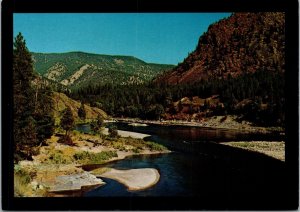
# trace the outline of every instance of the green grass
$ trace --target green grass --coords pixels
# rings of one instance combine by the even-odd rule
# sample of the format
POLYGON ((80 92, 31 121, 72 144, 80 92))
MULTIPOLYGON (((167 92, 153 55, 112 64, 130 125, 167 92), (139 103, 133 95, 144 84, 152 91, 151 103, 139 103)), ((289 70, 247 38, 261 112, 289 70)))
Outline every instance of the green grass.
POLYGON ((73 162, 74 161, 72 157, 63 153, 61 150, 55 150, 51 152, 47 161, 46 162, 50 164, 69 164, 73 162))
POLYGON ((164 146, 160 144, 153 142, 149 142, 151 141, 147 142, 146 143, 148 147, 151 151, 164 151, 168 149, 164 146))
POLYGON ((78 152, 65 150, 64 151, 60 150, 52 150, 48 152, 49 156, 45 162, 45 163, 50 164, 70 164, 74 163, 85 164, 101 164, 110 159, 118 156, 116 152, 117 151, 103 151, 98 153, 94 153, 85 151, 78 152))
POLYGON ((100 175, 110 170, 110 168, 105 167, 101 168, 95 169, 91 171, 91 174, 96 175, 100 175))
POLYGON ((105 139, 102 143, 102 145, 114 148, 115 149, 117 149, 121 151, 126 151, 130 150, 135 153, 139 153, 143 150, 158 151, 164 151, 168 149, 164 146, 160 144, 153 142, 149 141, 145 141, 142 139, 138 139, 129 137, 125 138, 121 137, 120 138, 110 139, 105 139))
POLYGON ((75 153, 73 157, 76 161, 80 161, 81 163, 88 164, 101 164, 106 161, 114 157, 116 157, 118 156, 116 152, 117 151, 103 151, 99 153, 93 153, 85 151, 83 152, 75 153))
POLYGON ((25 169, 20 167, 19 165, 15 165, 14 168, 14 196, 17 197, 39 196, 44 196, 45 192, 46 192, 45 189, 41 190, 34 190, 31 185, 30 183, 31 183, 36 173, 34 172, 29 172, 29 171, 25 169))

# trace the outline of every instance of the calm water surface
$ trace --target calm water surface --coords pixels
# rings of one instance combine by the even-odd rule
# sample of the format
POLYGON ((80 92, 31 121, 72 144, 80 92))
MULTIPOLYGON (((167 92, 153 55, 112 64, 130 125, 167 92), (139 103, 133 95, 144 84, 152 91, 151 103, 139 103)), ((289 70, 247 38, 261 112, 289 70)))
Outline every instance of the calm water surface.
MULTIPOLYGON (((283 162, 279 161, 258 153, 254 153, 225 146, 215 143, 219 141, 240 140, 267 140, 282 139, 275 135, 271 135, 243 134, 242 132, 225 130, 217 130, 205 128, 189 127, 164 127, 155 125, 151 125, 146 127, 136 127, 130 126, 125 123, 117 123, 118 129, 144 133, 152 135, 153 136, 146 138, 166 145, 174 151, 174 153, 157 155, 132 156, 120 161, 107 164, 104 166, 120 169, 145 168, 156 168, 160 174, 160 181, 154 186, 142 191, 128 191, 126 187, 114 180, 103 178, 106 183, 106 185, 85 193, 85 196, 192 196, 222 198, 242 198, 242 195, 251 195, 259 201, 266 195, 273 197, 275 200, 281 198, 285 190, 285 167, 283 162)), ((76 129, 85 132, 90 132, 89 125, 79 125, 76 129)))

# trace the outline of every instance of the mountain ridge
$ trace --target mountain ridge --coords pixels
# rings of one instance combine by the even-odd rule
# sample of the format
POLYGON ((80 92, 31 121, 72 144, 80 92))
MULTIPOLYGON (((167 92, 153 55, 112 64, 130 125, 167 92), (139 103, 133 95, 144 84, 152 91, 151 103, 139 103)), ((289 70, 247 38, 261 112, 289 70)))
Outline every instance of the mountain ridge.
POLYGON ((262 12, 260 13, 235 13, 230 16, 219 21, 209 26, 207 32, 200 36, 198 43, 194 51, 187 56, 182 63, 172 69, 161 74, 155 81, 160 83, 177 84, 191 83, 198 82, 202 80, 227 78, 229 75, 236 77, 246 73, 253 73, 258 70, 275 71, 285 72, 285 66, 284 55, 285 37, 284 33, 285 27, 285 17, 284 13, 276 12, 262 12))
POLYGON ((71 88, 76 88, 87 85, 111 83, 112 82, 122 84, 140 84, 149 81, 162 71, 172 68, 175 65, 165 64, 148 63, 140 59, 133 56, 119 55, 112 55, 89 53, 78 51, 72 51, 74 52, 58 53, 44 53, 32 52, 34 64, 34 68, 40 75, 71 88))

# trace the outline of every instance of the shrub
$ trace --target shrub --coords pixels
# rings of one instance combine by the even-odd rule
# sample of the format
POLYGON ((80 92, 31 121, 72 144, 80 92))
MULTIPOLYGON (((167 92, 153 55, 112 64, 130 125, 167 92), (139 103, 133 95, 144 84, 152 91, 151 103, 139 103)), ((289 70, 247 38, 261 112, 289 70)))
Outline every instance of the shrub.
POLYGON ((109 127, 108 130, 109 136, 113 138, 118 137, 118 131, 116 126, 114 125, 113 125, 109 127))
POLYGON ((75 153, 73 157, 74 157, 74 159, 83 163, 96 164, 100 164, 107 160, 112 159, 110 158, 116 157, 118 156, 116 152, 117 151, 103 151, 99 153, 93 153, 85 151, 83 152, 75 153))
POLYGON ((32 180, 33 176, 33 173, 30 173, 24 169, 17 165, 16 165, 14 169, 14 196, 19 197, 29 196, 32 193, 31 188, 29 184, 32 180))
POLYGON ((64 155, 62 151, 58 150, 58 151, 51 152, 49 157, 48 159, 48 163, 55 164, 65 164, 72 163, 73 161, 71 157, 69 156, 64 155))
POLYGON ((139 148, 135 148, 131 150, 133 151, 132 152, 136 153, 140 153, 140 152, 139 148))
POLYGON ((32 177, 35 175, 32 173, 30 173, 19 166, 17 164, 14 169, 14 174, 20 177, 21 182, 24 184, 28 184, 32 179, 32 177))
POLYGON ((220 123, 224 122, 227 118, 227 116, 225 116, 220 119, 220 123))
POLYGON ((73 146, 75 145, 72 140, 72 138, 68 135, 66 135, 62 137, 56 142, 61 143, 62 143, 66 145, 73 146))
POLYGON ((160 144, 152 142, 146 142, 146 143, 148 147, 151 151, 163 151, 168 149, 164 146, 160 144))

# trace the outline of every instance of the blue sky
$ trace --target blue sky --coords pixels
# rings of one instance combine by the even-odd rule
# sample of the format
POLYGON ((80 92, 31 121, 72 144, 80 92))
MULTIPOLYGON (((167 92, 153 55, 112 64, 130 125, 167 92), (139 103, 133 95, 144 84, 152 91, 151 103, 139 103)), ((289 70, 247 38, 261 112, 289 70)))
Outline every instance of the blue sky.
POLYGON ((230 15, 230 13, 108 13, 96 14, 89 13, 75 14, 57 13, 47 14, 43 13, 39 14, 32 14, 28 13, 24 14, 19 13, 14 15, 14 38, 20 31, 25 38, 29 50, 34 52, 55 53, 74 51, 80 51, 94 53, 113 55, 127 55, 134 56, 147 62, 170 64, 176 64, 182 61, 188 54, 194 50, 198 42, 199 37, 205 32, 210 24, 230 15))

